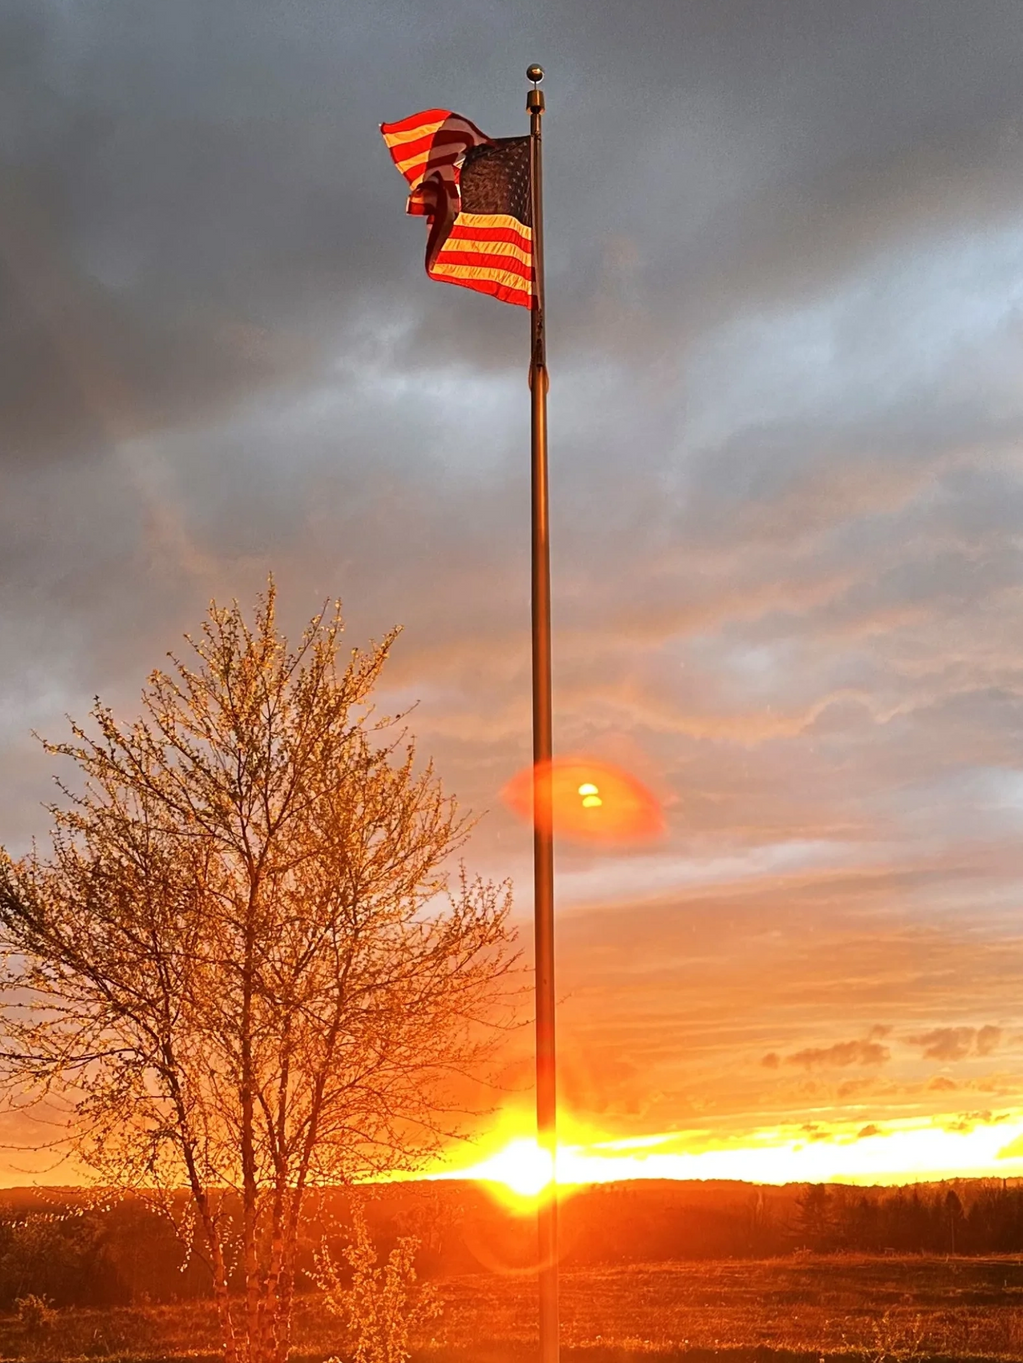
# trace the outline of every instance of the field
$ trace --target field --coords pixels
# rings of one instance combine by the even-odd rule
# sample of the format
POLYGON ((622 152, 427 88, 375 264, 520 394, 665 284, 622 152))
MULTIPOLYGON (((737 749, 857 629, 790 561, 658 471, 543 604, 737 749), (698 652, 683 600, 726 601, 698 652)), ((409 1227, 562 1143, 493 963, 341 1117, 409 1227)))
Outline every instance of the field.
MULTIPOLYGON (((656 1363, 660 1360, 805 1361, 892 1363, 903 1360, 1023 1359, 1023 1263, 1018 1256, 982 1259, 914 1257, 791 1256, 780 1260, 642 1264, 565 1272, 562 1283, 564 1353, 574 1363, 656 1363)), ((77 1359, 161 1360, 210 1358, 216 1352, 212 1313, 206 1305, 98 1310, 66 1309, 32 1329, 11 1316, 0 1319, 0 1358, 57 1361, 77 1359)), ((437 1284, 446 1307, 430 1338, 416 1352, 417 1363, 522 1363, 535 1352, 533 1286, 528 1277, 476 1275, 446 1279, 437 1284)), ((295 1339, 295 1358, 318 1361, 343 1349, 336 1323, 313 1298, 300 1302, 295 1339)))

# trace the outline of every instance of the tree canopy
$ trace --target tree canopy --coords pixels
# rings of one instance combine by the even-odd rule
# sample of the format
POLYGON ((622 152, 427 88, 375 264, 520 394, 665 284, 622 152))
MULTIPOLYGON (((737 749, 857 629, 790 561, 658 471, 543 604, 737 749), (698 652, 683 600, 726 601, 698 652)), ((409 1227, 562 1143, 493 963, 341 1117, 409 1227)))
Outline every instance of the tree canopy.
POLYGON ((443 1134, 458 1078, 478 1068, 494 1035, 486 1029, 511 963, 507 889, 449 873, 468 828, 429 765, 418 770, 413 746, 393 720, 376 718, 369 702, 394 635, 339 665, 340 609, 315 617, 293 650, 277 631, 272 582, 250 627, 239 607, 211 608, 189 659, 148 677, 140 719, 125 724, 97 701, 89 728, 74 723, 71 741, 46 746, 77 764, 80 785, 62 784, 48 853, 0 859, 0 935, 5 952, 5 1071, 12 1103, 60 1094, 70 1107, 68 1139, 76 1155, 105 1182, 150 1191, 189 1189, 196 1243, 211 1263, 229 1363, 267 1363, 287 1357, 295 1248, 307 1189, 415 1166, 443 1134), (231 1314, 226 1283, 235 1252, 244 1266, 245 1310, 231 1314))

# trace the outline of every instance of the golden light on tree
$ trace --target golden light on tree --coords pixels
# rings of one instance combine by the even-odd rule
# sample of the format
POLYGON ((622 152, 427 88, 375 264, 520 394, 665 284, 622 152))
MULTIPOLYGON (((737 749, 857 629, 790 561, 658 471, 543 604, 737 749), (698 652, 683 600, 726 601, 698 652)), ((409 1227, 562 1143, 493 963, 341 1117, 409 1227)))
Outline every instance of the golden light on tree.
POLYGON ((506 892, 463 876, 450 885, 444 869, 467 829, 429 766, 417 772, 413 747, 373 717, 369 699, 393 638, 337 666, 340 616, 314 618, 295 650, 277 633, 272 584, 250 629, 238 607, 211 608, 191 664, 152 674, 143 695, 144 717, 126 726, 97 703, 92 733, 74 725, 73 741, 48 748, 74 761, 85 783, 53 813, 52 853, 13 860, 0 853, 0 932, 6 992, 2 1062, 11 1099, 60 1094, 71 1109, 70 1147, 106 1182, 138 1189, 175 1215, 182 1185, 190 1195, 191 1221, 182 1228, 210 1265, 227 1363, 284 1363, 289 1353, 296 1252, 309 1190, 418 1166, 445 1138, 465 1080, 488 1052, 495 995, 509 966, 506 892), (237 1262, 245 1288, 237 1311, 229 1302, 228 1276, 237 1262))
POLYGON ((507 804, 524 819, 532 821, 534 802, 534 770, 540 775, 537 820, 560 835, 585 841, 619 843, 646 841, 664 832, 664 817, 660 803, 652 792, 632 774, 612 764, 584 757, 555 758, 547 769, 530 767, 522 770, 506 785, 502 793, 507 804), (549 773, 550 802, 548 807, 544 794, 546 769, 549 773))

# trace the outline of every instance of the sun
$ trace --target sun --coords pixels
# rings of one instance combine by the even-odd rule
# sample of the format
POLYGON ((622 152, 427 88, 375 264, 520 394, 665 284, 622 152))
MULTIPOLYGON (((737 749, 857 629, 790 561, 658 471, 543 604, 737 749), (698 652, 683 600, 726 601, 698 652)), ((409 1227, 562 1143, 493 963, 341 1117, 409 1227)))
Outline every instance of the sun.
POLYGON ((552 1180, 552 1163, 549 1153, 541 1149, 534 1138, 523 1137, 511 1140, 507 1145, 473 1167, 471 1176, 476 1179, 501 1185, 518 1199, 536 1199, 552 1180))
POLYGON ((513 1106, 501 1113, 494 1128, 480 1142, 479 1157, 470 1163, 447 1164, 427 1174, 428 1178, 473 1180, 479 1182, 494 1199, 514 1214, 527 1215, 535 1212, 555 1178, 564 1193, 566 1182, 578 1181, 565 1178, 575 1142, 592 1142, 594 1132, 582 1127, 569 1113, 563 1113, 559 1126, 559 1141, 556 1160, 537 1140, 532 1114, 513 1106), (565 1145, 566 1139, 574 1144, 565 1145))

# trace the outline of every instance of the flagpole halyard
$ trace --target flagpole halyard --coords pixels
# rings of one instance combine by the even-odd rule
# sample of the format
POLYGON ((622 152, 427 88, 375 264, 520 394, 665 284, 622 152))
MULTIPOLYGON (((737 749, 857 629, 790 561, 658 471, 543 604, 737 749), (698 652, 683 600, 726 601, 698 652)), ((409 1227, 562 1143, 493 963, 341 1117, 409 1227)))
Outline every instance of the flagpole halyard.
POLYGON ((547 392, 542 197, 542 118, 546 102, 537 83, 544 78, 542 68, 533 64, 526 72, 533 85, 526 99, 530 119, 530 203, 533 273, 529 383, 531 394, 532 691, 534 778, 534 895, 536 1046, 536 1106, 538 1143, 550 1160, 551 1180, 541 1193, 538 1208, 538 1256, 540 1363, 559 1363, 558 1265, 558 1200, 554 1167, 557 1139, 557 1101, 555 1027, 553 885, 553 836, 551 791, 552 711, 549 516, 547 452, 547 392))

